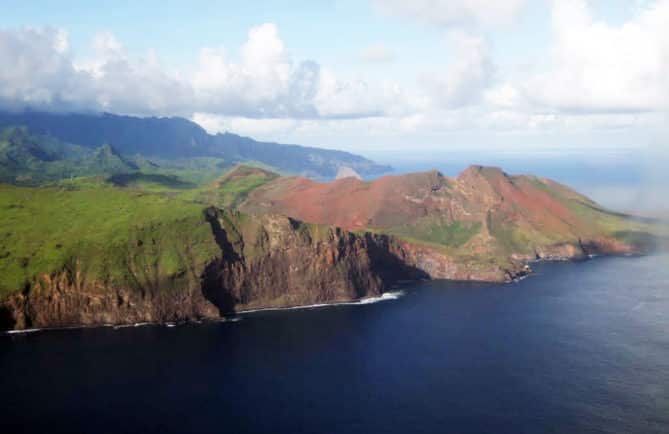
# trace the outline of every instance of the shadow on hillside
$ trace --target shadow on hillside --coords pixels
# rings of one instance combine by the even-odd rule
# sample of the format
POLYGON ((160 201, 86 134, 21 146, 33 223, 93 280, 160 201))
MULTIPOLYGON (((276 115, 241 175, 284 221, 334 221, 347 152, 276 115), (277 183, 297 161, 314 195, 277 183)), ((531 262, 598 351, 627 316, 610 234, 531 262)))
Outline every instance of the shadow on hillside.
POLYGON ((213 234, 222 254, 222 258, 207 265, 201 278, 201 287, 204 297, 218 308, 220 317, 229 314, 234 313, 236 301, 230 289, 231 283, 231 273, 225 271, 240 265, 243 267, 243 260, 235 250, 228 238, 227 234, 220 221, 218 212, 214 207, 209 207, 204 212, 204 217, 211 227, 213 234))
POLYGON ((162 186, 170 188, 183 189, 194 188, 196 184, 184 181, 173 175, 152 174, 134 173, 128 173, 124 174, 116 174, 109 177, 107 181, 118 187, 127 187, 135 184, 148 183, 158 184, 162 186))

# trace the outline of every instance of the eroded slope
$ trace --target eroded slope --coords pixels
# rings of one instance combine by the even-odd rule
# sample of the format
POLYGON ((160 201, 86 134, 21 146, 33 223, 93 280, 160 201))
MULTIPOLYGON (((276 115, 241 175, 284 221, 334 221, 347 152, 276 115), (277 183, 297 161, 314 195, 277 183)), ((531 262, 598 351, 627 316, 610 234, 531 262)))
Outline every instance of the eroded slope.
POLYGON ((436 171, 396 176, 386 176, 370 182, 347 178, 327 183, 321 183, 298 177, 277 179, 254 190, 241 206, 242 210, 259 213, 268 212, 285 214, 305 221, 334 225, 353 230, 367 229, 397 235, 410 242, 436 246, 452 255, 463 259, 504 261, 513 258, 526 260, 538 257, 572 257, 595 253, 632 253, 636 248, 623 240, 620 233, 646 230, 644 224, 606 211, 589 199, 554 181, 532 176, 512 176, 495 167, 471 166, 454 178, 448 178, 436 171))

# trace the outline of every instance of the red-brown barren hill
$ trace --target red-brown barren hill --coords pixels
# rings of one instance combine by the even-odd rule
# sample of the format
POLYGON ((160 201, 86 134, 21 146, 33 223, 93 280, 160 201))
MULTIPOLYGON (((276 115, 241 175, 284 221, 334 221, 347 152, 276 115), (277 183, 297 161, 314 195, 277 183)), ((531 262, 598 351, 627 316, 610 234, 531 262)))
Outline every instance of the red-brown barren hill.
MULTIPOLYGON (((479 267, 486 263, 502 264, 517 260, 523 261, 536 258, 570 258, 603 253, 633 253, 636 247, 626 241, 631 232, 643 230, 643 224, 608 211, 586 197, 555 181, 526 175, 510 175, 495 167, 471 166, 454 178, 449 178, 436 171, 382 177, 373 181, 364 181, 351 177, 329 182, 316 182, 302 177, 280 177, 250 192, 240 208, 245 212, 283 214, 303 221, 337 226, 350 230, 369 230, 395 235, 411 246, 441 252, 453 261, 479 267)), ((448 277, 471 277, 463 274, 436 273, 448 277)))

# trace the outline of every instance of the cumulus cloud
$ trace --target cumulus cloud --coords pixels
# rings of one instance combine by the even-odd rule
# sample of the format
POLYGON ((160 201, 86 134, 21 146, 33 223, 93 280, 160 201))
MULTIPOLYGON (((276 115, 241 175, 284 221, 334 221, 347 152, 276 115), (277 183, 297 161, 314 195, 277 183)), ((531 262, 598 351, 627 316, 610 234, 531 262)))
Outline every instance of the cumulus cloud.
POLYGON ((94 58, 73 64, 78 71, 87 73, 92 77, 95 94, 95 105, 91 108, 99 110, 146 115, 155 114, 184 114, 189 113, 187 106, 194 96, 191 87, 176 74, 170 74, 152 52, 135 62, 129 58, 125 48, 112 34, 107 32, 97 34, 93 40, 94 58))
POLYGON ((63 107, 73 109, 81 108, 93 104, 95 95, 92 78, 88 74, 79 72, 73 67, 65 31, 52 28, 28 28, 16 31, 0 31, 0 64, 5 65, 0 70, 0 105, 16 109, 21 109, 30 106, 49 108, 63 107))
POLYGON ((393 15, 412 18, 430 24, 443 26, 452 25, 479 25, 487 27, 509 24, 519 12, 526 0, 416 0, 409 1, 403 0, 374 0, 375 7, 383 13, 393 15))
POLYGON ((669 0, 660 0, 647 7, 639 8, 633 18, 619 25, 611 25, 593 18, 586 0, 555 0, 552 4, 552 23, 554 43, 544 72, 532 78, 525 88, 526 95, 537 105, 568 112, 640 112, 666 109, 669 102, 669 11, 669 0))
POLYGON ((278 30, 274 24, 264 24, 250 30, 247 41, 241 48, 241 58, 238 63, 229 58, 224 48, 205 48, 201 50, 199 62, 193 81, 194 89, 199 100, 213 112, 228 112, 232 111, 249 116, 259 117, 268 116, 313 116, 317 115, 311 103, 319 78, 319 66, 313 62, 305 62, 294 64, 278 34, 278 30))
POLYGON ((297 62, 292 59, 274 24, 270 23, 251 28, 237 58, 231 58, 224 47, 207 47, 200 50, 198 62, 189 74, 168 71, 151 52, 139 59, 131 59, 122 44, 111 33, 99 33, 92 42, 94 55, 87 59, 75 59, 68 46, 67 35, 61 30, 49 28, 0 31, 0 63, 13 66, 0 70, 0 106, 13 109, 31 108, 53 110, 100 110, 131 114, 174 114, 190 116, 194 113, 211 113, 231 117, 266 118, 355 118, 382 114, 402 104, 403 93, 384 83, 371 85, 363 80, 345 80, 311 60, 297 62))
POLYGON ((508 82, 502 82, 495 85, 484 91, 484 99, 487 104, 496 109, 527 109, 527 102, 525 97, 515 84, 508 82))
POLYGON ((476 103, 482 98, 483 93, 491 84, 493 80, 495 69, 487 44, 483 38, 470 35, 462 31, 451 31, 447 38, 448 53, 453 60, 445 71, 439 74, 429 74, 424 77, 423 83, 430 92, 437 106, 450 108, 457 108, 476 103))
POLYGON ((355 118, 379 115, 391 109, 398 94, 384 85, 371 85, 363 80, 344 80, 338 77, 330 70, 311 60, 299 62, 293 61, 279 36, 277 27, 273 24, 265 24, 250 30, 248 40, 241 50, 241 60, 237 63, 229 59, 223 48, 214 49, 206 48, 201 51, 199 64, 193 80, 194 88, 203 110, 226 115, 242 115, 255 118, 278 117, 309 118, 355 118))
MULTIPOLYGON (((397 85, 390 75, 374 77, 373 81, 356 76, 348 77, 312 60, 294 59, 275 25, 269 23, 250 28, 246 41, 237 51, 214 45, 200 49, 194 64, 170 71, 151 51, 139 58, 131 57, 121 42, 111 33, 98 33, 91 43, 92 53, 88 58, 77 57, 70 47, 65 31, 52 28, 31 28, 0 31, 0 63, 10 66, 0 69, 0 108, 19 109, 27 108, 66 111, 92 110, 141 115, 180 115, 191 118, 212 132, 228 130, 268 139, 327 144, 328 137, 371 144, 394 140, 405 143, 402 137, 446 134, 455 131, 535 132, 644 130, 659 123, 654 113, 667 108, 669 94, 669 0, 660 0, 639 8, 627 22, 614 25, 596 20, 584 0, 563 0, 552 2, 552 47, 536 59, 537 67, 515 76, 497 65, 488 41, 495 41, 493 31, 480 28, 513 19, 523 1, 467 2, 463 0, 400 2, 377 0, 379 9, 440 25, 457 25, 444 31, 447 43, 434 49, 435 67, 420 76, 416 88, 397 85)), ((369 62, 390 62, 396 54, 384 44, 374 44, 360 50, 358 60, 369 62)))

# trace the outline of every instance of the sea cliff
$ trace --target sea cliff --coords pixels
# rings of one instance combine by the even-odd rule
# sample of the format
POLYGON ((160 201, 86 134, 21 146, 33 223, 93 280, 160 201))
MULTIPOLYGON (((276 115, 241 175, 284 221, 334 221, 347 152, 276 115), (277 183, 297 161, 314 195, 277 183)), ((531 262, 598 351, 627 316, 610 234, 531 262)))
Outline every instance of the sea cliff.
MULTIPOLYGON (((201 218, 210 226, 211 237, 219 251, 206 261, 185 260, 187 266, 173 273, 165 273, 143 248, 144 242, 134 241, 135 248, 124 262, 126 279, 115 281, 91 278, 86 273, 88 258, 73 258, 65 269, 39 275, 22 290, 12 293, 0 304, 0 324, 3 329, 16 329, 177 321, 218 318, 240 310, 350 301, 379 295, 399 279, 428 278, 428 274, 401 259, 402 246, 391 237, 369 233, 357 234, 337 228, 307 224, 279 215, 252 216, 233 211, 206 208, 201 218)), ((152 239, 151 243, 160 244, 161 240, 152 239)))
MULTIPOLYGON (((241 310, 341 302, 379 296, 399 280, 424 279, 446 279, 503 282, 528 274, 527 257, 517 257, 503 264, 490 263, 486 267, 475 261, 458 261, 434 247, 409 243, 391 236, 367 232, 355 233, 334 227, 308 224, 280 215, 248 215, 233 211, 224 211, 211 207, 203 211, 203 219, 211 227, 211 237, 218 247, 218 253, 209 260, 170 275, 161 275, 157 270, 152 279, 142 278, 143 257, 136 257, 127 263, 129 274, 136 277, 125 284, 111 283, 85 278, 86 258, 75 258, 70 268, 38 276, 29 286, 7 298, 0 307, 0 321, 3 329, 16 329, 180 321, 221 318, 241 310)), ((543 250, 537 257, 545 259, 566 259, 579 258, 592 254, 630 253, 630 247, 622 243, 614 244, 594 240, 580 245, 563 245, 543 250)))
POLYGON ((379 296, 400 280, 433 279, 508 282, 531 273, 531 261, 581 259, 596 255, 641 254, 652 249, 654 224, 603 210, 597 204, 558 184, 532 177, 512 177, 496 169, 473 167, 454 180, 435 172, 383 178, 369 184, 350 177, 331 183, 315 183, 298 178, 281 178, 258 169, 238 168, 205 188, 179 193, 123 189, 86 181, 34 188, 0 185, 0 262, 0 330, 183 321, 226 317, 243 310, 344 302, 379 296), (357 195, 364 206, 350 206, 350 198, 357 195))

